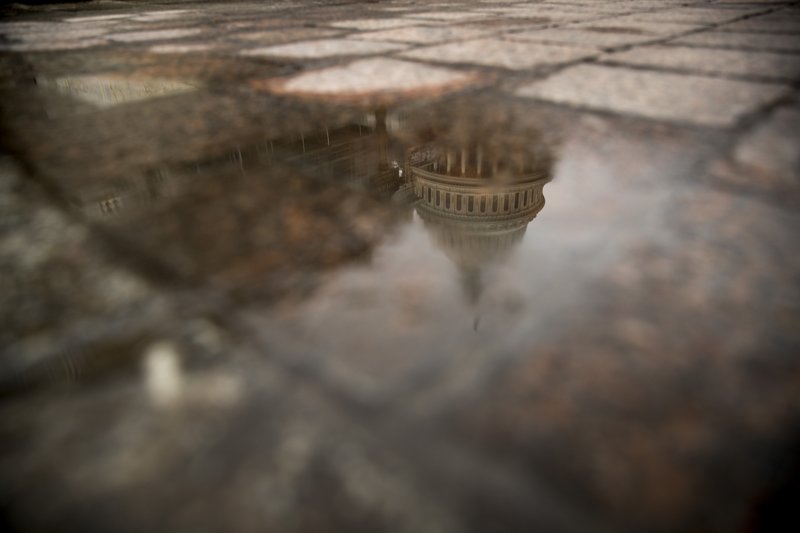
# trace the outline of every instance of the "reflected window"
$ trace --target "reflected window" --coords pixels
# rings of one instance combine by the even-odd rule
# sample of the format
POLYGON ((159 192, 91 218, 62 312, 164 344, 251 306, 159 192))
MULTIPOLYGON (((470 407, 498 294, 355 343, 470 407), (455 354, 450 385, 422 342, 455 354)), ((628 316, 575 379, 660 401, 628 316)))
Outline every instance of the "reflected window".
POLYGON ((480 211, 483 212, 487 211, 486 210, 486 197, 484 196, 482 197, 481 198, 480 207, 480 211))
POLYGON ((493 196, 492 205, 492 210, 493 212, 497 212, 498 208, 498 198, 495 194, 495 196, 493 196))
POLYGON ((473 212, 474 208, 474 197, 470 196, 468 199, 468 210, 469 212, 473 212))
POLYGON ((456 210, 459 211, 462 209, 462 196, 460 195, 456 195, 456 210))

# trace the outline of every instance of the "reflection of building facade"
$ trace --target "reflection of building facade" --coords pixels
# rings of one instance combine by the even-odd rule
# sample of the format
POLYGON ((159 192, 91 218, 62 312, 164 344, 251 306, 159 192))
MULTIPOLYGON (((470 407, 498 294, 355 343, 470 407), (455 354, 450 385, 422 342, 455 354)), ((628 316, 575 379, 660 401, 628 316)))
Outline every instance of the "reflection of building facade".
POLYGON ((421 199, 420 208, 454 219, 481 219, 499 224, 505 221, 532 220, 544 205, 542 187, 549 179, 546 170, 522 167, 517 175, 512 176, 507 168, 501 167, 496 161, 488 165, 484 162, 480 148, 471 154, 468 150, 453 151, 446 148, 427 148, 413 152, 408 161, 409 169, 414 181, 416 196, 421 199))
POLYGON ((86 102, 100 108, 104 108, 161 97, 191 92, 196 90, 202 85, 198 82, 191 80, 180 80, 153 78, 132 78, 110 75, 85 75, 81 76, 67 76, 50 79, 42 76, 35 78, 38 86, 53 88, 59 92, 86 102))
POLYGON ((321 128, 314 133, 297 134, 293 137, 271 140, 193 164, 192 172, 163 168, 148 172, 140 179, 114 182, 97 192, 83 205, 99 215, 115 214, 130 204, 151 202, 161 197, 176 194, 185 186, 191 186, 192 176, 204 172, 228 172, 233 168, 247 174, 268 176, 273 164, 287 165, 314 179, 336 183, 408 206, 413 205, 435 243, 458 267, 467 297, 475 303, 480 297, 484 276, 490 267, 506 258, 522 241, 528 225, 544 207, 543 187, 551 178, 551 160, 546 150, 536 149, 527 155, 500 140, 486 146, 476 143, 455 147, 444 142, 428 142, 405 150, 390 141, 390 132, 403 127, 397 116, 390 116, 391 127, 387 128, 386 112, 379 111, 354 122, 321 128))
POLYGON ((508 165, 516 154, 487 153, 479 146, 456 149, 443 145, 429 144, 410 150, 406 160, 407 170, 411 176, 417 201, 416 210, 435 242, 458 266, 467 297, 475 303, 479 298, 482 290, 482 271, 507 256, 522 240, 528 224, 544 206, 543 186, 550 180, 549 160, 518 161, 508 165))
POLYGON ((288 165, 315 180, 335 182, 387 199, 400 188, 403 182, 402 173, 398 163, 391 160, 388 135, 383 112, 363 116, 358 122, 327 126, 314 132, 276 139, 241 148, 187 165, 171 167, 161 167, 145 172, 142 176, 120 179, 103 183, 97 190, 83 191, 76 201, 89 216, 103 216, 114 215, 134 205, 148 203, 162 196, 176 193, 182 175, 206 172, 228 172, 232 170, 268 176, 271 166, 276 163, 288 165))
POLYGON ((397 164, 391 161, 388 135, 385 119, 385 112, 378 112, 365 118, 364 124, 350 124, 334 128, 327 128, 312 135, 303 135, 291 140, 278 141, 271 144, 271 150, 285 161, 300 168, 310 176, 319 179, 344 183, 349 186, 382 197, 389 197, 400 187, 402 179, 397 164))

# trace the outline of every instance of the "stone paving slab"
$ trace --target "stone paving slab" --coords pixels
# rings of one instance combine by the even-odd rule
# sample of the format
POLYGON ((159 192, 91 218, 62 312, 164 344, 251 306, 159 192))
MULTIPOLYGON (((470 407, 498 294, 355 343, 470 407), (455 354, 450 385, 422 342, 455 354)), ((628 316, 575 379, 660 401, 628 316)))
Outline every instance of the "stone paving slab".
POLYGON ((702 27, 698 25, 679 24, 660 22, 654 22, 632 19, 625 17, 619 17, 620 18, 605 19, 597 21, 572 24, 568 28, 582 28, 593 31, 611 33, 627 33, 632 35, 645 34, 667 35, 682 34, 702 27))
POLYGON ((757 17, 753 18, 721 25, 718 29, 722 31, 745 32, 754 32, 777 33, 796 34, 800 29, 800 21, 797 16, 793 17, 784 18, 784 16, 778 16, 778 18, 757 17))
POLYGON ((401 60, 377 58, 357 61, 343 66, 337 66, 318 71, 311 71, 283 80, 276 81, 253 82, 254 86, 276 92, 321 97, 327 96, 345 99, 368 98, 378 100, 385 100, 399 97, 408 98, 416 94, 431 94, 450 91, 474 84, 481 79, 474 73, 468 73, 401 60))
POLYGON ((523 31, 510 34, 506 38, 516 40, 561 43, 576 46, 587 46, 599 48, 609 48, 642 43, 660 39, 657 35, 644 33, 640 34, 632 34, 626 31, 594 31, 590 28, 583 29, 559 28, 550 29, 523 31))
POLYGON ((258 31, 243 31, 227 35, 225 40, 246 42, 264 46, 269 45, 291 43, 297 41, 303 41, 311 39, 323 39, 340 36, 344 33, 340 30, 318 28, 289 28, 278 31, 273 29, 258 31))
POLYGON ((540 82, 534 82, 517 89, 516 94, 520 96, 533 97, 557 103, 586 107, 592 109, 633 114, 651 118, 686 122, 712 126, 726 126, 734 124, 740 117, 774 101, 788 91, 788 87, 702 77, 589 65, 571 67, 540 82))
MULTIPOLYGON (((87 374, 97 375, 107 371, 113 374, 116 364, 112 358, 119 356, 118 363, 129 363, 126 348, 134 346, 144 331, 156 329, 168 304, 147 279, 119 269, 109 250, 96 240, 85 225, 43 202, 44 191, 30 183, 24 183, 20 170, 4 156, 0 164, 0 179, 2 183, 2 216, 0 220, 0 262, 3 296, 1 342, 0 388, 5 391, 51 383, 67 382, 87 374)), ((99 209, 114 209, 112 204, 104 204, 99 209)))
POLYGON ((738 49, 779 51, 794 52, 800 52, 800 37, 793 35, 746 33, 739 33, 716 31, 708 31, 689 35, 677 38, 669 43, 679 44, 738 49))
POLYGON ((394 42, 427 44, 451 41, 472 39, 485 36, 494 32, 491 30, 459 26, 451 27, 438 27, 410 26, 396 29, 368 32, 356 34, 354 38, 360 39, 394 42))
POLYGON ((337 21, 328 24, 331 26, 342 28, 365 30, 383 30, 414 25, 420 23, 401 19, 353 19, 355 20, 337 21))
POLYGON ((405 15, 406 18, 411 19, 416 19, 431 20, 447 22, 456 22, 473 21, 478 19, 485 18, 485 15, 480 13, 441 11, 436 12, 425 12, 417 14, 405 15))
POLYGON ((308 59, 325 58, 335 56, 372 55, 392 51, 400 50, 406 47, 396 43, 373 41, 364 41, 340 39, 319 39, 321 40, 303 41, 289 44, 267 47, 254 48, 241 52, 242 55, 251 56, 298 58, 308 59))
POLYGON ((615 53, 603 57, 604 61, 647 67, 677 69, 702 74, 725 74, 776 80, 796 79, 800 74, 800 55, 786 55, 761 52, 699 49, 695 48, 659 46, 655 45, 615 53))
POLYGON ((760 12, 757 9, 747 10, 713 9, 695 8, 679 8, 661 11, 632 14, 622 18, 622 20, 649 22, 680 23, 685 23, 693 25, 700 24, 716 24, 728 22, 760 12))
POLYGON ((589 57, 593 54, 579 48, 551 45, 543 45, 530 43, 506 41, 497 39, 479 39, 416 49, 401 53, 402 57, 448 63, 464 63, 512 69, 524 69, 533 67, 566 63, 589 57))
POLYGON ((800 172, 800 137, 797 126, 800 115, 800 110, 795 106, 778 108, 765 120, 752 129, 738 141, 729 157, 716 163, 710 170, 714 179, 729 187, 769 195, 777 202, 788 205, 797 205, 800 200, 797 193, 797 177, 800 172))
MULTIPOLYGON (((574 482, 585 488, 584 479, 589 479, 598 497, 633 523, 645 516, 660 516, 659 526, 665 531, 684 528, 676 519, 695 505, 696 497, 705 497, 722 470, 706 462, 708 470, 698 471, 696 466, 716 438, 731 457, 753 456, 770 443, 770 418, 764 412, 796 409, 795 402, 784 392, 765 393, 759 384, 767 374, 793 389, 798 375, 781 373, 782 363, 771 364, 740 357, 741 351, 760 336, 732 336, 724 344, 692 350, 685 347, 701 340, 693 336, 678 338, 667 334, 658 341, 664 322, 657 307, 642 315, 634 311, 637 297, 658 298, 675 275, 681 275, 687 290, 721 274, 727 281, 707 299, 688 299, 685 320, 702 320, 703 309, 729 308, 731 324, 745 322, 763 329, 789 309, 791 297, 773 308, 769 317, 756 317, 748 307, 749 293, 766 289, 773 271, 796 268, 796 260, 784 254, 791 238, 785 228, 795 226, 795 214, 773 209, 750 199, 734 198, 720 193, 686 190, 674 210, 693 214, 682 223, 677 216, 666 223, 670 231, 687 236, 686 245, 678 254, 655 243, 634 247, 627 258, 616 265, 608 286, 597 290, 626 295, 609 306, 584 311, 592 340, 574 346, 569 338, 556 337, 509 366, 489 388, 494 392, 473 399, 473 403, 452 414, 459 437, 476 436, 489 453, 512 454, 538 471, 559 456, 572 458, 574 482), (727 235, 745 236, 753 226, 776 239, 761 243, 777 263, 770 266, 750 251, 741 251, 741 265, 727 264, 722 274, 711 250, 728 247, 727 235), (692 377, 700 382, 684 389, 689 360, 671 359, 672 373, 649 372, 657 357, 648 351, 657 345, 659 353, 684 354, 693 361, 701 351, 706 360, 705 369, 692 377), (752 397, 740 423, 732 425, 725 421, 743 415, 719 396, 721 366, 735 375, 730 393, 752 397), (656 417, 639 415, 643 400, 661 404, 676 386, 688 393, 679 400, 683 407, 656 417), (543 433, 568 434, 585 431, 578 448, 536 446, 543 433), (598 348, 606 337, 614 337, 620 345, 628 345, 629 360, 619 367, 619 359, 598 348), (570 422, 586 407, 601 418, 576 430, 570 422), (699 223, 718 225, 720 232, 696 231, 699 223), (606 317, 602 325, 587 317, 597 312, 606 317), (641 506, 632 511, 628 504, 633 497, 641 506), (677 423, 682 430, 670 431, 677 423)), ((725 530, 744 518, 722 510, 703 515, 706 523, 725 530)), ((744 483, 711 497, 729 502, 746 500, 753 486, 744 483)), ((761 475, 747 460, 732 466, 745 476, 761 475)), ((776 339, 761 349, 784 354, 786 339, 776 339)), ((714 327, 725 328, 724 322, 715 322, 714 327)))

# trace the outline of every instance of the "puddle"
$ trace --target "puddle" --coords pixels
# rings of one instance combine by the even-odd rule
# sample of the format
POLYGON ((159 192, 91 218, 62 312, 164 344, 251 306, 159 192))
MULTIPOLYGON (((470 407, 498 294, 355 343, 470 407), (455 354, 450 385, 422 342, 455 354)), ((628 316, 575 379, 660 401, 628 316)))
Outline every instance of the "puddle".
POLYGON ((737 463, 735 457, 764 458, 794 417, 795 376, 789 355, 797 345, 795 213, 740 190, 727 190, 706 171, 737 145, 756 176, 776 138, 792 128, 780 122, 783 87, 595 61, 602 49, 635 44, 675 30, 659 23, 632 24, 609 9, 459 8, 315 3, 313 10, 282 2, 153 11, 42 11, 40 21, 3 23, 0 188, 0 290, 7 305, 0 353, 0 431, 10 451, 0 474, 17 520, 35 530, 70 529, 194 530, 377 531, 586 531, 647 530, 737 529, 711 515, 733 516, 728 492, 715 490, 714 478, 764 488, 755 471, 775 464, 737 463))
POLYGON ((617 131, 607 122, 596 119, 573 122, 545 109, 532 109, 530 101, 479 89, 473 73, 380 57, 304 72, 292 78, 252 79, 229 94, 217 84, 109 74, 37 77, 39 87, 91 103, 97 111, 47 120, 40 164, 46 180, 80 216, 127 256, 145 258, 155 283, 170 291, 175 279, 195 291, 227 294, 242 325, 272 357, 293 364, 309 364, 328 380, 374 401, 408 390, 449 394, 496 364, 551 334, 553 317, 569 317, 572 308, 595 305, 599 297, 590 287, 636 242, 666 238, 663 223, 674 188, 664 176, 681 176, 704 155, 702 150, 679 135, 654 145, 634 129, 617 131), (104 150, 96 149, 95 132, 104 132, 104 150), (71 138, 50 131, 79 131, 71 138), (194 117, 193 128, 184 128, 185 118, 194 117), (159 98, 182 93, 183 99, 159 98))
MULTIPOLYGON (((377 401, 405 390, 428 390, 419 384, 443 379, 457 388, 495 363, 548 334, 552 316, 567 313, 574 306, 592 305, 597 295, 587 289, 631 244, 643 238, 660 239, 671 187, 650 180, 670 156, 647 143, 637 146, 630 136, 618 141, 630 152, 621 160, 603 159, 602 144, 592 145, 609 132, 596 124, 557 133, 545 116, 519 114, 519 103, 500 104, 482 97, 459 97, 437 101, 368 108, 320 107, 315 121, 284 126, 275 134, 251 138, 234 147, 218 147, 194 160, 158 166, 111 180, 101 179, 68 191, 77 210, 122 244, 151 257, 176 276, 191 279, 198 289, 222 289, 233 296, 244 325, 273 357, 295 364, 306 362, 332 382, 377 401), (439 372, 457 361, 458 371, 439 372), (615 189, 625 184, 624 196, 615 189)), ((310 103, 295 103, 301 115, 310 103)))

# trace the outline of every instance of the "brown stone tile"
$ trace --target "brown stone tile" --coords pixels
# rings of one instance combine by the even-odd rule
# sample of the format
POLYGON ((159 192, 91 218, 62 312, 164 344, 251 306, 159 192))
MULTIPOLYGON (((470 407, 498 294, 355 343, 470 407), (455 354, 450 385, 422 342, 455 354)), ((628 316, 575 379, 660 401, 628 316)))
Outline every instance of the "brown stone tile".
POLYGON ((49 204, 43 191, 33 183, 5 156, 0 162, 0 186, 2 190, 2 216, 0 220, 0 316, 3 326, 0 330, 0 350, 3 356, 0 365, 0 389, 5 393, 38 385, 76 381, 89 372, 88 366, 98 363, 100 369, 112 371, 118 359, 125 359, 125 347, 162 320, 165 302, 151 282, 120 266, 119 259, 82 224, 49 204), (97 355, 98 344, 104 346, 97 355))
POLYGON ((344 413, 337 402, 308 384, 287 377, 266 363, 263 354, 242 346, 222 332, 214 349, 169 339, 141 347, 145 362, 169 354, 177 360, 175 398, 168 403, 154 401, 151 385, 154 372, 147 363, 128 376, 77 395, 66 394, 57 402, 30 395, 23 401, 3 402, 0 429, 9 452, 0 468, 3 479, 17 487, 12 498, 15 519, 37 529, 84 528, 88 524, 103 529, 117 529, 121 520, 132 530, 194 530, 207 528, 246 532, 252 528, 297 533, 330 530, 348 531, 449 532, 463 531, 453 509, 439 501, 419 469, 390 447, 378 447, 364 423, 344 413), (33 504, 50 493, 48 510, 44 513, 33 504), (215 506, 204 505, 206 498, 214 498, 215 506), (170 483, 164 483, 164 471, 170 472, 170 483), (181 502, 181 511, 174 509, 176 499, 181 502), (189 366, 198 358, 206 364, 189 366))
POLYGON ((177 29, 168 29, 148 31, 125 32, 115 33, 109 33, 108 38, 113 41, 129 43, 132 42, 143 42, 179 39, 200 34, 202 30, 194 28, 179 28, 177 29))
POLYGON ((798 193, 798 176, 800 172, 800 112, 797 107, 784 107, 775 111, 765 120, 739 139, 730 156, 712 166, 711 171, 713 178, 726 185, 741 190, 765 194, 778 203, 796 206, 800 204, 800 193, 798 193))
POLYGON ((800 29, 800 17, 785 17, 779 13, 768 16, 756 17, 744 20, 721 25, 717 29, 721 31, 746 32, 781 33, 796 34, 800 29))
POLYGON ((790 324, 797 324, 796 289, 777 299, 771 279, 791 279, 798 263, 791 229, 797 217, 756 201, 693 187, 675 196, 673 207, 660 223, 680 245, 676 248, 653 241, 634 244, 590 291, 606 295, 605 304, 564 314, 563 333, 537 342, 467 405, 458 405, 451 414, 457 438, 475 443, 488 454, 506 457, 516 468, 546 476, 565 492, 582 491, 585 506, 607 512, 626 527, 657 523, 666 530, 703 528, 738 529, 749 521, 749 508, 769 479, 762 467, 769 462, 764 455, 775 432, 799 413, 791 392, 798 384, 798 365, 791 355, 798 339, 790 324), (718 493, 721 475, 741 480, 736 486, 718 493), (766 393, 764 382, 781 383, 766 393), (786 326, 773 337, 774 323, 786 326), (705 334, 712 330, 719 332, 713 340, 705 334), (639 502, 634 510, 629 505, 632 498, 639 502))

